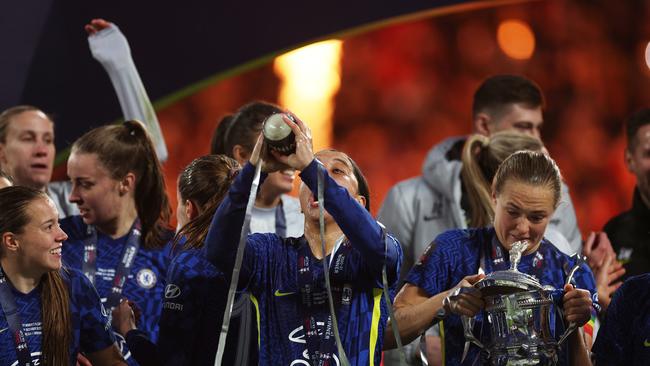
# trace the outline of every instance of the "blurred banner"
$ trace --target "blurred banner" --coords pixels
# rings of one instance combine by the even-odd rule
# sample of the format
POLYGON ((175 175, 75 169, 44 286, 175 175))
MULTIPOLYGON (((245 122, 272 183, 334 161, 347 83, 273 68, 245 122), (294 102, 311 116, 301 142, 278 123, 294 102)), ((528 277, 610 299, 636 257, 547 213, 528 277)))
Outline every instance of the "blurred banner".
POLYGON ((520 1, 415 0, 367 1, 345 1, 337 0, 322 2, 288 0, 284 1, 210 1, 188 0, 171 2, 165 1, 114 1, 101 3, 77 0, 18 1, 4 1, 0 3, 0 36, 3 49, 0 53, 0 110, 19 104, 32 104, 52 114, 56 122, 57 148, 62 149, 88 129, 120 118, 120 109, 109 80, 101 67, 91 56, 83 26, 92 19, 101 17, 117 24, 130 42, 133 57, 152 101, 158 109, 208 84, 268 61, 278 54, 315 41, 364 31, 394 22, 520 1))

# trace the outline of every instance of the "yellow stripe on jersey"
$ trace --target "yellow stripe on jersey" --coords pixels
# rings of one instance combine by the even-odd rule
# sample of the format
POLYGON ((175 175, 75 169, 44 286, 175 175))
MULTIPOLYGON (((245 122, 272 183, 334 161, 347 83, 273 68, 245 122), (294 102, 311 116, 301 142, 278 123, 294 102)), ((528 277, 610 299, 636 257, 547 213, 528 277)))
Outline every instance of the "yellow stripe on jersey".
POLYGON ((444 321, 441 321, 437 324, 439 324, 439 330, 441 342, 441 351, 442 361, 442 365, 446 365, 445 352, 445 336, 444 325, 444 321))
POLYGON ((257 318, 257 322, 258 342, 258 350, 260 347, 260 343, 261 343, 260 339, 261 335, 260 328, 260 320, 261 322, 259 307, 258 301, 256 297, 254 295, 250 294, 250 298, 253 303, 254 304, 257 318))
POLYGON ((380 288, 373 288, 373 295, 374 298, 373 303, 373 311, 371 327, 370 335, 369 352, 369 365, 374 366, 374 359, 377 341, 378 341, 378 333, 379 323, 381 316, 381 301, 383 290, 380 288))

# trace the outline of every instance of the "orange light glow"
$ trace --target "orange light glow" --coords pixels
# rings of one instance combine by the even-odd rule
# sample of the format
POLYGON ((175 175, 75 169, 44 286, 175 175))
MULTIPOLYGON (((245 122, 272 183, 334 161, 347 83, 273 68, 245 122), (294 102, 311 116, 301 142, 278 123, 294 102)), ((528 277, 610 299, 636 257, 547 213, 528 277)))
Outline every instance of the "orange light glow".
POLYGON ((646 45, 645 52, 645 61, 646 65, 650 70, 650 42, 646 45))
POLYGON ((525 60, 531 57, 535 49, 535 37, 529 25, 523 21, 517 20, 505 20, 499 26, 497 32, 497 40, 500 48, 508 57, 519 60, 525 60))
POLYGON ((340 64, 342 53, 342 40, 328 40, 303 47, 285 54, 275 59, 274 64, 274 71, 281 80, 279 99, 280 104, 294 113, 306 123, 312 131, 314 152, 332 145, 332 116, 334 108, 333 98, 340 86, 340 64))

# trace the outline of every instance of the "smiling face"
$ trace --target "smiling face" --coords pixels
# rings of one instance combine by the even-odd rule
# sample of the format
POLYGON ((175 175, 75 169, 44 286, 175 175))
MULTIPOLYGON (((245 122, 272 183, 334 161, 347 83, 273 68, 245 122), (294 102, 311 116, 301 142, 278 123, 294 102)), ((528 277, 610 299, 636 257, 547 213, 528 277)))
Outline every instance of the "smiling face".
POLYGON ((99 160, 96 154, 89 154, 73 152, 69 158, 67 166, 67 172, 72 182, 72 190, 69 197, 69 201, 77 205, 84 223, 95 225, 101 225, 112 221, 116 219, 121 211, 125 194, 121 182, 112 178, 109 172, 99 160))
POLYGON ((537 186, 510 179, 505 182, 500 193, 492 193, 495 206, 495 212, 494 225, 497 236, 502 245, 509 251, 515 241, 525 240, 529 242, 527 253, 534 251, 542 239, 546 228, 555 208, 554 203, 555 199, 553 189, 544 185, 537 186))
POLYGON ((29 219, 28 223, 23 227, 20 233, 13 233, 15 242, 18 245, 16 250, 24 267, 36 272, 42 272, 44 273, 60 269, 62 264, 61 259, 61 250, 63 241, 67 240, 67 235, 60 227, 58 221, 58 213, 53 202, 48 197, 39 197, 28 204, 25 211, 29 219))
MULTIPOLYGON (((347 190, 349 194, 363 206, 365 205, 365 197, 359 195, 358 191, 359 183, 354 173, 353 167, 347 155, 341 152, 327 150, 316 153, 316 158, 324 165, 330 177, 347 190)), ((319 216, 317 198, 303 182, 300 188, 299 197, 301 208, 306 220, 318 220, 319 216)), ((325 216, 326 220, 332 220, 331 216, 325 211, 325 216)))
POLYGON ((0 143, 0 162, 4 170, 14 178, 16 184, 31 187, 37 189, 43 189, 51 179, 54 158, 55 154, 53 122, 42 112, 37 110, 29 110, 13 116, 9 122, 7 128, 5 141, 0 143))

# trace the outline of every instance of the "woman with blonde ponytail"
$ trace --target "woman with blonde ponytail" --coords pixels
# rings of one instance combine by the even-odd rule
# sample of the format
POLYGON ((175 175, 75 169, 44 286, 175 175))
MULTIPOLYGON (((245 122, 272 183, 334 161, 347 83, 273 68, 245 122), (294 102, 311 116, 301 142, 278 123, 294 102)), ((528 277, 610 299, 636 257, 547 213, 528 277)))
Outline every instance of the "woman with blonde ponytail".
MULTIPOLYGON (((174 235, 168 224, 171 211, 166 194, 162 171, 152 142, 142 124, 137 121, 128 121, 119 125, 102 126, 86 133, 73 144, 67 166, 72 185, 69 201, 78 205, 80 215, 62 219, 62 226, 69 236, 63 251, 63 258, 67 266, 81 270, 93 283, 109 311, 117 307, 124 296, 133 301, 141 311, 140 328, 156 342, 158 334, 158 324, 164 296, 165 276, 170 260, 170 241, 174 235)), ((137 365, 121 337, 117 334, 123 353, 129 365, 137 365)))
POLYGON ((96 291, 80 271, 62 269, 61 252, 62 244, 68 237, 58 225, 58 210, 44 192, 26 187, 17 186, 0 189, 0 231, 1 235, 0 256, 0 365, 41 365, 56 366, 75 365, 78 352, 84 352, 93 365, 125 365, 111 332, 107 328, 108 318, 96 291))
POLYGON ((514 131, 504 131, 493 134, 489 137, 481 134, 475 134, 469 137, 463 148, 461 177, 467 194, 468 210, 468 227, 483 227, 493 223, 494 211, 491 193, 492 180, 500 164, 511 154, 520 150, 543 151, 543 144, 539 139, 530 135, 514 131))

